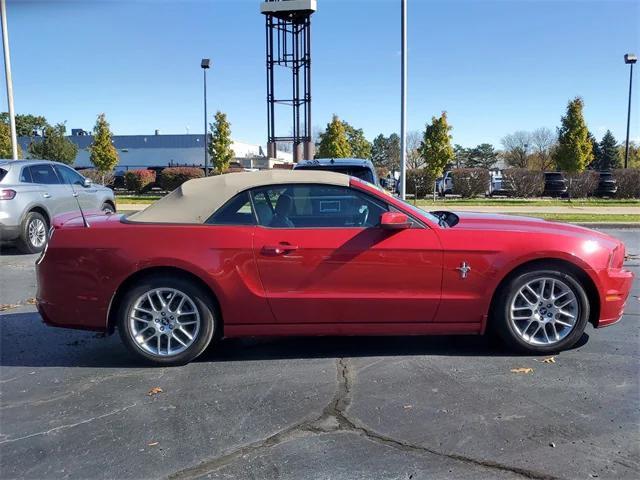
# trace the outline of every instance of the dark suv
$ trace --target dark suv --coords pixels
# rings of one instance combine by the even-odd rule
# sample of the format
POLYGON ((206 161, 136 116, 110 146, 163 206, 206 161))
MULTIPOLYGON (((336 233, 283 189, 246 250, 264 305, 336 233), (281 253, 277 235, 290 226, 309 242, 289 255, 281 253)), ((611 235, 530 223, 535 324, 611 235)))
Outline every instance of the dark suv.
POLYGON ((600 171, 599 174, 599 180, 598 185, 595 191, 595 195, 601 197, 614 197, 618 189, 617 182, 612 173, 608 171, 600 171))
POLYGON ((560 197, 566 196, 568 191, 567 182, 562 172, 544 172, 545 180, 543 196, 560 197))

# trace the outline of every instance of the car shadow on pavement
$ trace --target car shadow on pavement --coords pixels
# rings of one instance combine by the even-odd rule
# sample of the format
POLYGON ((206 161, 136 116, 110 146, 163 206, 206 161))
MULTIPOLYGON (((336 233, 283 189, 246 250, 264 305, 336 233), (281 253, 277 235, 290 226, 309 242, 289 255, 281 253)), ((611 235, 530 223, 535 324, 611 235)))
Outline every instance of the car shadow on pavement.
MULTIPOLYGON (((271 337, 223 339, 210 347, 195 361, 203 362, 248 361, 290 359, 422 356, 514 357, 519 354, 506 349, 491 336, 457 336, 400 336, 306 337, 271 337)), ((133 357, 123 346, 118 335, 105 336, 99 333, 48 327, 44 325, 36 312, 0 313, 0 366, 124 368, 146 368, 145 364, 133 357)), ((589 336, 585 333, 573 348, 578 348, 588 341, 589 336)))
MULTIPOLYGON (((499 340, 490 336, 462 335, 443 335, 441 336, 383 336, 305 337, 271 337, 232 339, 225 339, 213 347, 206 350, 196 361, 215 361, 219 362, 230 361, 248 361, 276 359, 310 359, 315 358, 420 356, 516 357, 524 355, 507 349, 499 340)), ((585 333, 572 349, 579 348, 588 342, 589 336, 585 333)))

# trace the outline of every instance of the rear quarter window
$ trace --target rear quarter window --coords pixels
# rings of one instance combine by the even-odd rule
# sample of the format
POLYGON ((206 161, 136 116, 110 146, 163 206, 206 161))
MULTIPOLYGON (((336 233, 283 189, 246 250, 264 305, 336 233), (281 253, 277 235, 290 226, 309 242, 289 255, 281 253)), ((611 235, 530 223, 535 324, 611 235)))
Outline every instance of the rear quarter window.
POLYGON ((0 182, 2 182, 8 172, 6 169, 0 168, 0 182))

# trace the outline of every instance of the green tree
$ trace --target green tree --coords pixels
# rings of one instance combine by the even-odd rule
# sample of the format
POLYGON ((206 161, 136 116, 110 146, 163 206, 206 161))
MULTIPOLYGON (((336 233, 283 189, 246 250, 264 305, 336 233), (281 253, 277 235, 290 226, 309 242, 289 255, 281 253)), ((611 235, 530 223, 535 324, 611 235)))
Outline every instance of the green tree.
MULTIPOLYGON (((38 136, 43 136, 46 128, 51 127, 44 116, 36 116, 29 114, 17 114, 15 117, 17 136, 33 136, 35 131, 38 136)), ((7 124, 9 124, 9 114, 3 111, 0 115, 0 122, 7 124)))
MULTIPOLYGON (((633 141, 629 141, 628 168, 640 168, 640 145, 633 141)), ((621 160, 622 165, 624 161, 625 149, 625 142, 618 146, 619 155, 621 160)))
POLYGON ((453 145, 454 156, 455 160, 454 161, 456 168, 461 168, 466 166, 468 161, 471 150, 462 146, 458 144, 453 145))
POLYGON ((69 165, 74 163, 78 150, 77 146, 65 137, 66 127, 62 122, 53 126, 45 127, 43 139, 33 139, 29 145, 28 150, 30 158, 43 159, 60 162, 69 165))
POLYGON ((593 158, 591 162, 588 166, 589 169, 598 170, 600 169, 600 163, 602 155, 599 143, 593 134, 589 131, 588 137, 592 147, 593 158))
POLYGON ((105 113, 99 114, 93 131, 94 133, 93 142, 90 148, 90 160, 99 172, 101 172, 103 175, 113 170, 119 162, 119 158, 118 153, 113 144, 112 135, 109 124, 106 120, 105 113))
POLYGON ((378 168, 386 168, 387 142, 387 138, 383 134, 379 134, 378 136, 374 138, 372 145, 371 158, 372 163, 378 168))
POLYGON ((347 133, 345 129, 345 124, 335 115, 333 115, 332 120, 327 126, 324 132, 320 134, 320 139, 318 151, 316 156, 319 158, 347 158, 352 156, 351 146, 347 137, 347 133))
POLYGON ((465 166, 472 168, 482 168, 491 169, 496 163, 498 154, 494 149, 493 145, 487 143, 483 143, 470 150, 467 161, 465 166))
POLYGON ((230 124, 227 119, 226 114, 218 110, 215 115, 215 122, 210 124, 210 128, 209 153, 211 157, 213 167, 217 173, 221 174, 228 169, 230 161, 234 158, 235 154, 231 148, 232 142, 230 124))
POLYGON ((357 129, 355 128, 345 121, 343 121, 343 124, 347 138, 347 141, 350 147, 352 157, 365 159, 369 159, 371 156, 372 145, 365 137, 362 129, 357 129))
POLYGON ((579 96, 568 103, 566 113, 561 119, 561 125, 558 129, 558 146, 554 153, 554 158, 559 170, 570 172, 582 172, 592 161, 594 157, 592 144, 589 138, 589 132, 583 114, 584 102, 579 96))
POLYGON ((420 150, 425 162, 425 167, 433 178, 441 176, 446 166, 453 161, 455 157, 453 148, 451 144, 451 136, 449 133, 452 128, 448 123, 446 112, 443 112, 440 117, 432 117, 432 123, 426 125, 423 139, 420 150))
MULTIPOLYGON (((9 125, 4 123, 0 123, 0 159, 11 159, 13 154, 11 140, 11 134, 9 125)), ((20 146, 18 143, 17 147, 18 153, 18 158, 22 158, 22 151, 20 146)))
POLYGON ((610 130, 607 130, 599 145, 598 166, 599 170, 609 170, 619 168, 621 167, 621 158, 616 139, 613 135, 610 130))

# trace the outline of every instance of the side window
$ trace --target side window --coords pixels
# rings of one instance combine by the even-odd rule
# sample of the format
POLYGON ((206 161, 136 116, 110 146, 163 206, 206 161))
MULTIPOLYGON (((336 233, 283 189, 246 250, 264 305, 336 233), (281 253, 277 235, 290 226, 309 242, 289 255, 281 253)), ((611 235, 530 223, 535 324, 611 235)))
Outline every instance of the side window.
POLYGON ((84 178, 74 170, 70 168, 58 165, 56 165, 55 169, 62 181, 62 183, 83 186, 84 184, 84 178))
POLYGON ((59 184, 61 183, 53 169, 51 165, 43 164, 38 165, 34 165, 27 168, 29 168, 33 183, 44 184, 59 184))
POLYGON ((30 167, 23 167, 21 171, 20 178, 20 182, 27 183, 33 183, 33 182, 31 174, 30 167))
POLYGON ((352 228, 356 227, 367 228, 378 225, 381 213, 388 211, 388 207, 385 203, 378 200, 354 189, 328 185, 308 184, 282 185, 256 189, 251 192, 259 224, 266 227, 277 228, 352 228))
POLYGON ((214 213, 205 223, 212 225, 255 225, 255 217, 248 193, 246 191, 239 194, 234 197, 214 213))

